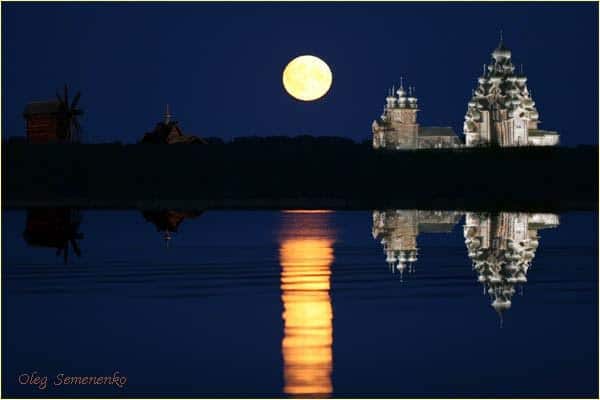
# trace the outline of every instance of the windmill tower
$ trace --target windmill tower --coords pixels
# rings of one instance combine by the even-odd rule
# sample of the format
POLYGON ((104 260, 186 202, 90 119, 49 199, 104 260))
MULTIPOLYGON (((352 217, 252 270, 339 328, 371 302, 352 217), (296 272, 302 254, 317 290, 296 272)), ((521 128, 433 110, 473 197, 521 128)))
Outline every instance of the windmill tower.
POLYGON ((29 103, 26 107, 23 114, 26 121, 26 135, 29 143, 77 143, 81 141, 82 131, 78 118, 84 113, 78 106, 81 95, 81 91, 77 93, 69 103, 69 93, 67 85, 65 85, 62 96, 57 90, 56 96, 56 100, 33 102, 29 103))

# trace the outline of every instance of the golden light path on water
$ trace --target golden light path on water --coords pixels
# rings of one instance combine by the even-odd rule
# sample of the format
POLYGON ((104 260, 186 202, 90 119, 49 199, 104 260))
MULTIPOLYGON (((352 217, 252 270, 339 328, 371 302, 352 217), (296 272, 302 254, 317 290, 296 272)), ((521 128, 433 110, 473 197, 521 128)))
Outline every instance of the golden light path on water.
POLYGON ((284 364, 284 393, 299 396, 317 395, 324 396, 332 393, 332 384, 331 380, 332 366, 333 317, 330 294, 331 265, 334 259, 333 246, 334 238, 329 226, 329 216, 324 212, 294 213, 282 213, 283 227, 280 238, 281 289, 283 306, 284 334, 282 349, 284 364))

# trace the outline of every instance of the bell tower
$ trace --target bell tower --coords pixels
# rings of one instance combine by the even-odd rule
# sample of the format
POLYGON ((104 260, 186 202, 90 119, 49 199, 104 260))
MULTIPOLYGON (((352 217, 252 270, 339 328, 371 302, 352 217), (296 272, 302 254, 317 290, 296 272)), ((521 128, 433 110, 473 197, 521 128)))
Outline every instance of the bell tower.
POLYGON ((414 87, 410 86, 406 92, 403 85, 403 77, 401 81, 399 88, 395 92, 397 96, 394 96, 394 89, 390 92, 386 98, 386 104, 382 116, 372 124, 373 140, 373 144, 374 148, 384 148, 392 150, 411 149, 417 149, 419 146, 418 140, 419 126, 417 122, 417 112, 419 111, 417 103, 417 99, 414 95, 414 87))

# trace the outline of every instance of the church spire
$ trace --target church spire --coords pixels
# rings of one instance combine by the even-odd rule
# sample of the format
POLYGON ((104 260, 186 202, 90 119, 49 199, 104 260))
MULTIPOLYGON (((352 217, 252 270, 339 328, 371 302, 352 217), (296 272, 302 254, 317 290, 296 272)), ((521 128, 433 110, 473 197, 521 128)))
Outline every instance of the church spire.
POLYGON ((166 111, 164 116, 165 118, 165 124, 169 124, 172 116, 170 112, 170 109, 169 104, 166 104, 166 111))

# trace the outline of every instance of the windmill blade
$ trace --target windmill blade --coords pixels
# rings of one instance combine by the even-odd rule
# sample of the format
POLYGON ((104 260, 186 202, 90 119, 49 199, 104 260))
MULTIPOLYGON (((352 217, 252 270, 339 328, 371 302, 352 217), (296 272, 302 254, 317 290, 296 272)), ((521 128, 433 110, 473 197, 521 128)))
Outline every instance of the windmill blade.
POLYGON ((75 96, 71 104, 71 111, 73 112, 75 111, 78 104, 79 100, 81 96, 81 92, 79 91, 78 91, 75 96))
POLYGON ((70 141, 72 136, 72 121, 67 121, 67 122, 65 126, 65 139, 70 141))
POLYGON ((81 256, 81 252, 79 247, 77 243, 74 239, 71 239, 70 241, 73 248, 74 253, 79 257, 81 256))
POLYGON ((73 128, 72 135, 75 140, 79 141, 81 138, 81 130, 82 132, 81 126, 77 118, 78 117, 73 116, 72 119, 72 124, 73 128))
POLYGON ((68 88, 66 83, 64 86, 64 102, 67 109, 69 105, 68 96, 68 88))

